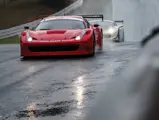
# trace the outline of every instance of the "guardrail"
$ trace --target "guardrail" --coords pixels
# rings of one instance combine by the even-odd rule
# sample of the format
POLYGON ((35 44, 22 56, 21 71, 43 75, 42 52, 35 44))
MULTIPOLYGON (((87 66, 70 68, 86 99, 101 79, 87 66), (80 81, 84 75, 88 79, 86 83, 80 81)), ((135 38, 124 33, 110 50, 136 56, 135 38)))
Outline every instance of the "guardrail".
MULTIPOLYGON (((4 30, 0 30, 0 39, 11 37, 19 34, 24 30, 24 26, 34 27, 35 26, 42 20, 41 19, 31 22, 21 25, 7 29, 4 30)), ((77 8, 81 6, 83 2, 83 0, 78 0, 72 4, 71 5, 56 13, 52 15, 49 16, 52 16, 63 15, 68 13, 77 8)))

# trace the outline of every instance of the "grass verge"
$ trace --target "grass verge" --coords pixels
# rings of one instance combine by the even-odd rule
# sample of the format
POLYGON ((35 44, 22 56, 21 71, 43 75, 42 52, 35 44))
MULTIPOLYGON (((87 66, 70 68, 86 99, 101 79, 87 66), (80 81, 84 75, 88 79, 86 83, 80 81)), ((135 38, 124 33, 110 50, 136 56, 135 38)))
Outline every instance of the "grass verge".
POLYGON ((0 39, 0 44, 19 44, 19 36, 15 36, 11 37, 2 39, 0 39))

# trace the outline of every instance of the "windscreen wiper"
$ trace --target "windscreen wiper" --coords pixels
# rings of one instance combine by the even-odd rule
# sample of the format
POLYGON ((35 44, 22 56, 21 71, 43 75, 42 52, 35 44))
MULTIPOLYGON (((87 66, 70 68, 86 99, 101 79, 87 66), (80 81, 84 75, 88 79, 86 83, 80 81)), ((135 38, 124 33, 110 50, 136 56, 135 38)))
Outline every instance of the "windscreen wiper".
POLYGON ((38 29, 41 30, 52 30, 50 29, 38 29))
POLYGON ((159 26, 158 26, 154 28, 153 28, 150 34, 145 37, 141 42, 141 46, 143 47, 151 40, 159 34, 159 26))

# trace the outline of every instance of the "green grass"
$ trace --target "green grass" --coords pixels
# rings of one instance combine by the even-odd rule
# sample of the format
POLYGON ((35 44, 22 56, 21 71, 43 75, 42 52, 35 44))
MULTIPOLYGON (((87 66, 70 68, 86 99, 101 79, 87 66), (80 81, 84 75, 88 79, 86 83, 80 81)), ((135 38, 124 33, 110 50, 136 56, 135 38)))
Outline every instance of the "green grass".
POLYGON ((11 37, 2 39, 0 39, 0 44, 19 44, 19 36, 15 36, 11 37))

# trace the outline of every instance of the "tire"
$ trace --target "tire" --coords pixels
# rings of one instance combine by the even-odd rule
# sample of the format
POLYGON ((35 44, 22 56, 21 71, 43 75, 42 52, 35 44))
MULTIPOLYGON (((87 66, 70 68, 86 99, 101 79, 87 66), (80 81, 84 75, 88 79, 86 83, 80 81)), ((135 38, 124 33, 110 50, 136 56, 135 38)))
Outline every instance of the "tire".
POLYGON ((104 37, 103 32, 103 28, 101 31, 102 36, 102 40, 101 43, 102 41, 102 46, 101 51, 103 51, 103 41, 104 37))
POLYGON ((102 41, 104 37, 103 36, 103 28, 101 31, 102 41))
POLYGON ((119 27, 118 40, 120 42, 124 42, 125 41, 124 37, 125 39, 124 32, 124 28, 122 26, 120 29, 119 27))
POLYGON ((93 51, 90 55, 92 58, 95 54, 95 45, 96 41, 95 38, 95 34, 93 34, 93 51))
POLYGON ((23 61, 28 59, 28 57, 22 56, 21 56, 20 60, 23 61))

